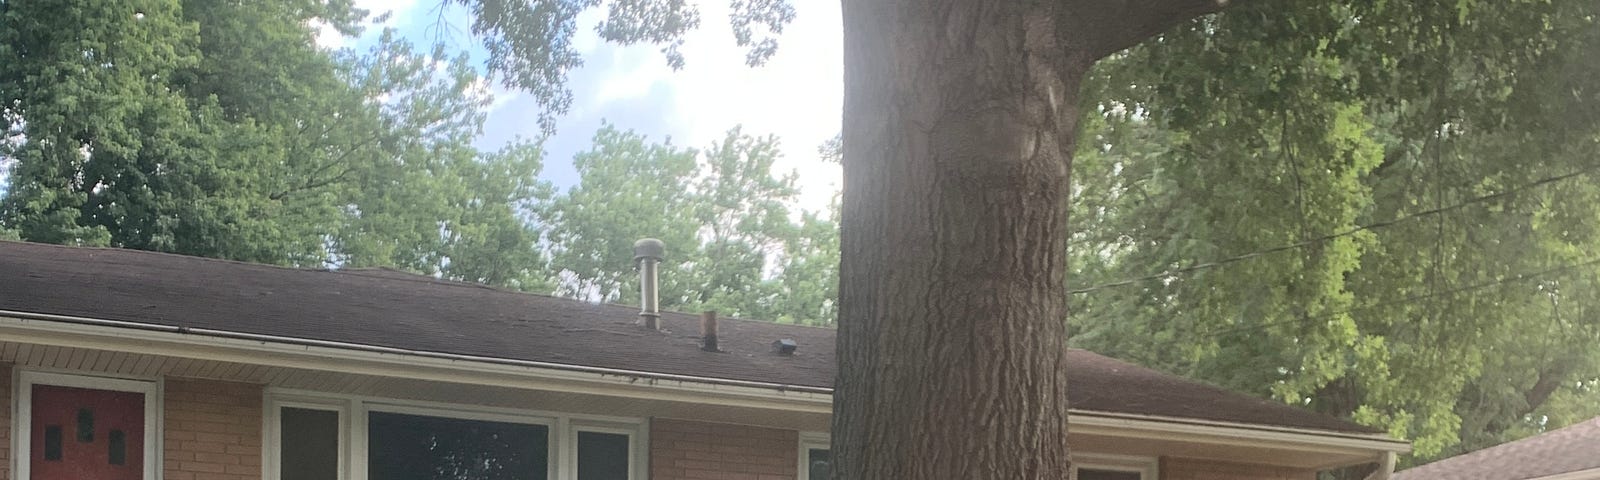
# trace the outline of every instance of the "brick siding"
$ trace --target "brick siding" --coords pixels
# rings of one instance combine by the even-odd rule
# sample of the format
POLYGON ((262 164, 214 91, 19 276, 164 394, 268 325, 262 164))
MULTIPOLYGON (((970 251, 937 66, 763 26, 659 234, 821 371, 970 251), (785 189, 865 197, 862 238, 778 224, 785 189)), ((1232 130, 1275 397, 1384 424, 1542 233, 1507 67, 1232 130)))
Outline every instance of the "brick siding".
POLYGON ((1273 466, 1223 462, 1204 460, 1164 457, 1160 460, 1160 469, 1162 480, 1316 480, 1316 471, 1273 466))
POLYGON ((11 462, 11 435, 13 428, 11 416, 12 412, 12 383, 11 379, 12 369, 10 364, 0 364, 0 405, 4 406, 0 411, 0 480, 9 480, 11 476, 10 468, 11 462))
POLYGON ((165 480, 259 480, 261 476, 262 397, 263 389, 260 385, 206 380, 167 378, 164 389, 165 480))
POLYGON ((797 431, 759 427, 662 419, 653 419, 650 425, 650 480, 793 480, 797 477, 799 438, 797 431))

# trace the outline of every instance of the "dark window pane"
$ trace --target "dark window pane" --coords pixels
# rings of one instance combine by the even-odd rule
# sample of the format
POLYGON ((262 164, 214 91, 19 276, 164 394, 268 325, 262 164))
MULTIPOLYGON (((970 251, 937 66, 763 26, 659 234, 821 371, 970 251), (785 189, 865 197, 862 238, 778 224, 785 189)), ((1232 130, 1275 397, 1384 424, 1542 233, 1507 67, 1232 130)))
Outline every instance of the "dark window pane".
POLYGON ((1078 476, 1078 480, 1141 480, 1142 476, 1137 472, 1084 469, 1079 469, 1078 476))
POLYGON ((127 450, 125 433, 121 430, 114 430, 109 431, 108 438, 108 453, 109 463, 113 465, 126 465, 126 450, 127 450))
POLYGON ((831 454, 829 450, 823 449, 808 449, 807 457, 808 467, 808 480, 829 480, 831 472, 831 454))
POLYGON ((368 419, 368 467, 370 480, 547 480, 548 431, 545 426, 376 412, 370 412, 368 419))
POLYGON ((577 474, 578 480, 627 480, 630 462, 629 439, 627 435, 579 431, 578 436, 578 457, 577 474))
POLYGON ((62 427, 58 425, 50 425, 45 428, 44 437, 44 459, 48 461, 57 461, 61 460, 63 447, 63 436, 62 427))
POLYGON ((87 443, 94 441, 94 415, 92 410, 87 408, 80 408, 77 412, 77 441, 87 443))
POLYGON ((280 478, 287 480, 338 480, 338 461, 340 453, 339 438, 339 413, 335 411, 294 408, 287 407, 280 410, 280 425, 279 466, 280 478))

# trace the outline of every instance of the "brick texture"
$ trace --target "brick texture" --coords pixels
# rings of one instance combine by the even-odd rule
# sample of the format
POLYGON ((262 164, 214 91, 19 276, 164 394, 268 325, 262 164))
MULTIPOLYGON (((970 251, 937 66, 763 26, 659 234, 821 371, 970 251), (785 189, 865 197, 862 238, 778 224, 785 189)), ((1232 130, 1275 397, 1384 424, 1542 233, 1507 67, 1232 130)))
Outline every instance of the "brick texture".
POLYGON ((165 480, 261 480, 262 389, 260 385, 205 380, 168 378, 165 384, 164 437, 165 480))
POLYGON ((13 402, 11 374, 12 369, 10 364, 0 364, 0 407, 0 429, 0 480, 9 480, 11 476, 9 465, 11 465, 11 433, 13 429, 11 415, 13 410, 11 406, 13 402))
POLYGON ((650 426, 651 480, 793 480, 797 477, 799 440, 797 431, 747 426, 662 419, 653 419, 650 426))
POLYGON ((1222 462, 1205 460, 1163 457, 1160 462, 1160 471, 1162 480, 1316 480, 1316 471, 1274 466, 1222 462))

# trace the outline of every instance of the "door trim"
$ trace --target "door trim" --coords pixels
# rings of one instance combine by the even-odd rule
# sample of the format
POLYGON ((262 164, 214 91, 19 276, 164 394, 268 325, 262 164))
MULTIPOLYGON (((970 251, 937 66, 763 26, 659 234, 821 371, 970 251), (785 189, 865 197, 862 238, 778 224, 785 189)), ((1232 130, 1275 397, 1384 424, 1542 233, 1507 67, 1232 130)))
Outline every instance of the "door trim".
POLYGON ((41 385, 139 393, 144 396, 144 480, 157 480, 160 469, 161 460, 161 385, 160 381, 138 380, 59 373, 18 369, 14 371, 12 386, 13 397, 12 414, 12 471, 16 479, 31 479, 31 468, 32 386, 41 385))

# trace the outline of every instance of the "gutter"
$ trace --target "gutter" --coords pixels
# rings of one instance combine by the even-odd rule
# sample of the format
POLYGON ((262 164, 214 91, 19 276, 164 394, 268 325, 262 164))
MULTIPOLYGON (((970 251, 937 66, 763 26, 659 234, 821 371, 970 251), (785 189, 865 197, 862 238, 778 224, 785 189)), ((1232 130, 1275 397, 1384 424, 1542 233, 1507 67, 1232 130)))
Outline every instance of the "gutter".
POLYGON ((194 345, 194 341, 183 341, 173 336, 199 336, 236 341, 254 342, 254 349, 282 350, 283 346, 302 347, 293 354, 306 354, 311 349, 353 350, 370 354, 431 358, 448 362, 467 362, 555 371, 632 379, 649 379, 653 381, 671 381, 710 386, 740 387, 744 389, 777 390, 778 394, 798 394, 833 395, 835 390, 828 387, 798 386, 778 382, 744 381, 740 379, 710 378, 688 374, 661 373, 599 366, 569 365, 565 363, 546 362, 434 352, 328 341, 232 331, 143 323, 49 314, 0 310, 0 317, 17 318, 24 326, 28 322, 48 322, 87 326, 91 328, 117 328, 117 333, 102 333, 98 331, 78 331, 78 333, 122 339, 139 339, 125 330, 143 331, 156 334, 152 341, 176 341, 194 345))
MULTIPOLYGON (((0 310, 0 338, 30 343, 257 364, 290 368, 320 369, 374 375, 619 396, 825 414, 831 414, 833 388, 719 378, 413 350, 341 342, 49 314, 0 310)), ((1216 439, 1230 444, 1355 453, 1382 452, 1389 459, 1387 471, 1392 471, 1394 453, 1410 452, 1410 444, 1381 435, 1292 428, 1184 418, 1069 409, 1071 429, 1113 435, 1193 441, 1198 437, 1216 439)), ((1367 480, 1387 480, 1387 475, 1367 480)))
POLYGON ((1379 459, 1377 469, 1371 474, 1364 479, 1366 480, 1390 480, 1394 473, 1396 461, 1396 452, 1385 452, 1379 459))

